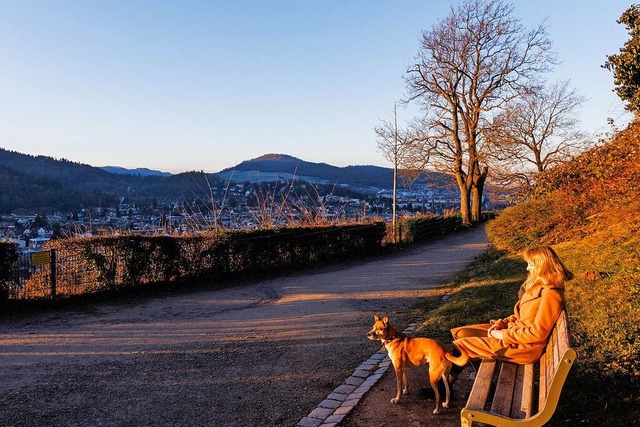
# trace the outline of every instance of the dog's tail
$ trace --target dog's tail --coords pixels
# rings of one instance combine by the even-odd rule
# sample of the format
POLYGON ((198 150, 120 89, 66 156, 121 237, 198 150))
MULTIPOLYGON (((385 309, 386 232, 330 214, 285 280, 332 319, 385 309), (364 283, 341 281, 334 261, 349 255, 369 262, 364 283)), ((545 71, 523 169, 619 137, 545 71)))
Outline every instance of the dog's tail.
POLYGON ((466 365, 469 361, 469 357, 466 353, 462 352, 463 353, 459 356, 454 356, 451 354, 447 352, 445 356, 448 360, 458 366, 462 367, 466 365))

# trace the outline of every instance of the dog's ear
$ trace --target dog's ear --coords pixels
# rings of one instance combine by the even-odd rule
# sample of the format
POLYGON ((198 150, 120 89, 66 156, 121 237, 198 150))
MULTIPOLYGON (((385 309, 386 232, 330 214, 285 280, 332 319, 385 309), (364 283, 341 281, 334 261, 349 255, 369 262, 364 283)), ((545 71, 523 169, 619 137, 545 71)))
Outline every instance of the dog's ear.
POLYGON ((382 322, 386 327, 387 325, 389 320, 387 315, 383 316, 382 321, 382 322))
POLYGON ((380 319, 377 313, 375 311, 374 313, 374 322, 378 322, 380 319))

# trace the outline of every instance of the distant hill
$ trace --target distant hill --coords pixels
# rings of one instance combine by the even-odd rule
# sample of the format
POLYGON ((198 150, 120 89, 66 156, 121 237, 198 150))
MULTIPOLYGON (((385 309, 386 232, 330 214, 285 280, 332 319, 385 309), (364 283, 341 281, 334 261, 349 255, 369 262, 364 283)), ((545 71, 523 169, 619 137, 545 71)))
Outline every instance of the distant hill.
MULTIPOLYGON (((270 181, 276 179, 297 179, 312 182, 332 184, 341 184, 359 187, 370 187, 382 189, 388 189, 392 187, 393 177, 393 169, 375 166, 354 166, 338 167, 322 163, 308 162, 285 154, 267 154, 260 157, 242 162, 234 167, 222 170, 217 174, 222 180, 243 181, 270 181)), ((446 188, 454 184, 449 175, 431 172, 422 174, 417 182, 421 184, 428 183, 441 188, 446 188)))
POLYGON ((7 212, 20 208, 49 210, 53 208, 61 210, 76 209, 83 206, 95 206, 104 205, 115 200, 115 194, 120 188, 125 192, 130 183, 110 179, 115 175, 110 175, 106 171, 83 164, 71 162, 65 159, 59 160, 44 156, 33 156, 7 150, 0 149, 0 187, 2 191, 0 198, 0 211, 7 212))
POLYGON ((65 211, 94 206, 110 206, 123 197, 133 201, 148 198, 173 197, 177 194, 190 193, 190 188, 184 184, 190 179, 180 179, 172 180, 173 177, 112 174, 100 168, 63 159, 55 159, 51 157, 28 155, 0 148, 0 212, 9 212, 21 208, 48 211, 55 209, 65 211))
POLYGON ((115 166, 104 166, 99 168, 113 174, 118 174, 140 176, 163 176, 167 177, 172 175, 171 173, 154 170, 146 168, 139 168, 131 169, 115 166))

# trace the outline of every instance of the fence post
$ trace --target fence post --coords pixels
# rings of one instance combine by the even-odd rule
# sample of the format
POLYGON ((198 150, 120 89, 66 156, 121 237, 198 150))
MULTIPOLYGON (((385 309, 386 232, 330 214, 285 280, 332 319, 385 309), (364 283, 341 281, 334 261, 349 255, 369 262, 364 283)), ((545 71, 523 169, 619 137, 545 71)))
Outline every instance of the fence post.
POLYGON ((51 297, 54 298, 56 297, 56 279, 57 273, 56 268, 57 254, 56 249, 50 249, 50 277, 51 293, 51 297))

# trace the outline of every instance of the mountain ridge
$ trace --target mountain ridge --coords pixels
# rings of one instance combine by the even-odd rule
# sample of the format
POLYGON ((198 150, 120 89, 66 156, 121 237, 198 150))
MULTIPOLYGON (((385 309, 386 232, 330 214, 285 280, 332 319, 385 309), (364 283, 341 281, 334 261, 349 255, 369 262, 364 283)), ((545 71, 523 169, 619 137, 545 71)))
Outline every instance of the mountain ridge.
MULTIPOLYGON (((393 178, 393 169, 379 166, 367 165, 351 165, 343 167, 334 166, 324 163, 317 163, 305 161, 289 155, 270 153, 253 159, 244 161, 233 167, 224 169, 216 174, 223 180, 230 180, 239 172, 244 172, 240 175, 247 179, 253 177, 257 180, 266 180, 266 175, 273 179, 294 179, 307 180, 311 177, 316 177, 318 182, 333 184, 340 184, 387 189, 392 188, 393 178)), ((416 182, 423 184, 429 182, 437 187, 445 188, 450 186, 454 183, 448 175, 435 172, 423 172, 416 182)))
POLYGON ((101 166, 99 168, 113 174, 137 175, 142 176, 170 176, 174 174, 157 170, 144 167, 140 168, 126 168, 118 166, 101 166))

